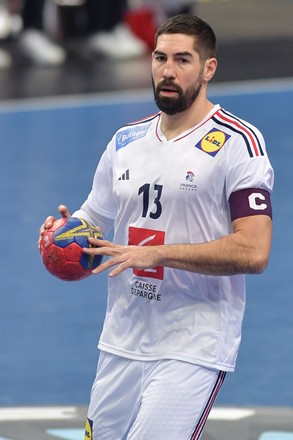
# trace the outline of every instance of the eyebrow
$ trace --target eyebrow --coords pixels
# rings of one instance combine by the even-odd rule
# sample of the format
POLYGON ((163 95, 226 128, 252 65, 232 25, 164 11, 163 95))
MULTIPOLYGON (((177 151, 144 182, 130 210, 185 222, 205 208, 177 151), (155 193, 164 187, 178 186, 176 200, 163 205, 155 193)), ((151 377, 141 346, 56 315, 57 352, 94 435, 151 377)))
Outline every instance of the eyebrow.
MULTIPOLYGON (((174 54, 172 55, 176 57, 181 56, 190 57, 194 56, 188 51, 184 51, 182 52, 178 52, 174 54)), ((163 52, 158 50, 154 50, 153 54, 156 55, 162 55, 166 56, 166 53, 163 52)))

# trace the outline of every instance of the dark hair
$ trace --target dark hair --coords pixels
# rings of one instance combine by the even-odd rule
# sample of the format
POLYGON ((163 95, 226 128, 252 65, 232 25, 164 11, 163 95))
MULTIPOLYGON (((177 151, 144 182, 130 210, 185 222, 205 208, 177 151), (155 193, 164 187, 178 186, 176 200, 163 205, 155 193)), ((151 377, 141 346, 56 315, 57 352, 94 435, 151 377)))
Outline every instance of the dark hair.
POLYGON ((170 18, 162 24, 156 32, 155 41, 155 47, 157 44, 158 37, 163 34, 183 34, 193 36, 195 41, 194 44, 194 48, 198 53, 201 59, 205 60, 209 58, 215 57, 216 51, 216 37, 214 32, 210 25, 196 16, 188 14, 179 14, 170 18))

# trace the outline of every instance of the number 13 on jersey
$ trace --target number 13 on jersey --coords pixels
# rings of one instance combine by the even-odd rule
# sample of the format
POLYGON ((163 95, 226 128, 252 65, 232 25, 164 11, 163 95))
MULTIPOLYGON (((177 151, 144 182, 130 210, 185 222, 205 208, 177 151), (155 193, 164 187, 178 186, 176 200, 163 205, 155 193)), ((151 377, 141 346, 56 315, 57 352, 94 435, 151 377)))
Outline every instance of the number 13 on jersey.
POLYGON ((154 186, 155 195, 154 200, 150 200, 151 186, 148 182, 139 188, 138 195, 142 194, 143 200, 143 204, 142 217, 146 217, 149 215, 150 218, 154 219, 158 219, 160 216, 162 212, 162 206, 160 201, 162 193, 163 187, 162 185, 156 184, 154 186), (149 210, 149 206, 151 202, 155 205, 154 210, 149 210))

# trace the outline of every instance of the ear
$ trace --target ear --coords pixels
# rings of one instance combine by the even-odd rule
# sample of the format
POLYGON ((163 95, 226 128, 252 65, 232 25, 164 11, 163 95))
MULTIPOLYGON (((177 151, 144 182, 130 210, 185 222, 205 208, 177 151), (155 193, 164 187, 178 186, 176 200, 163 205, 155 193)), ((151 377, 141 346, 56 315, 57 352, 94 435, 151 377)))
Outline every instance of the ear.
POLYGON ((213 77, 216 71, 217 67, 217 62, 216 58, 210 58, 205 61, 205 63, 203 73, 203 79, 207 82, 209 82, 213 77))

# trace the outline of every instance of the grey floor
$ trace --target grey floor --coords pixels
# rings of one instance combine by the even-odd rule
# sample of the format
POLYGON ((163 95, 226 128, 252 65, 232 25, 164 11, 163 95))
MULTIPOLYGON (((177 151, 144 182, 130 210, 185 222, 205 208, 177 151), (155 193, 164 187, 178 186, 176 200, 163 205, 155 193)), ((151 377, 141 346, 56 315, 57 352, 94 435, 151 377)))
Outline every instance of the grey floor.
MULTIPOLYGON (((84 427, 87 408, 83 406, 81 407, 70 406, 68 407, 39 407, 6 409, 0 410, 0 440, 51 440, 55 439, 76 440, 82 440, 84 437, 84 427), (7 420, 2 420, 6 417, 7 420)), ((211 413, 206 425, 202 438, 202 440, 292 440, 293 436, 293 409, 281 408, 214 408, 211 413)))

